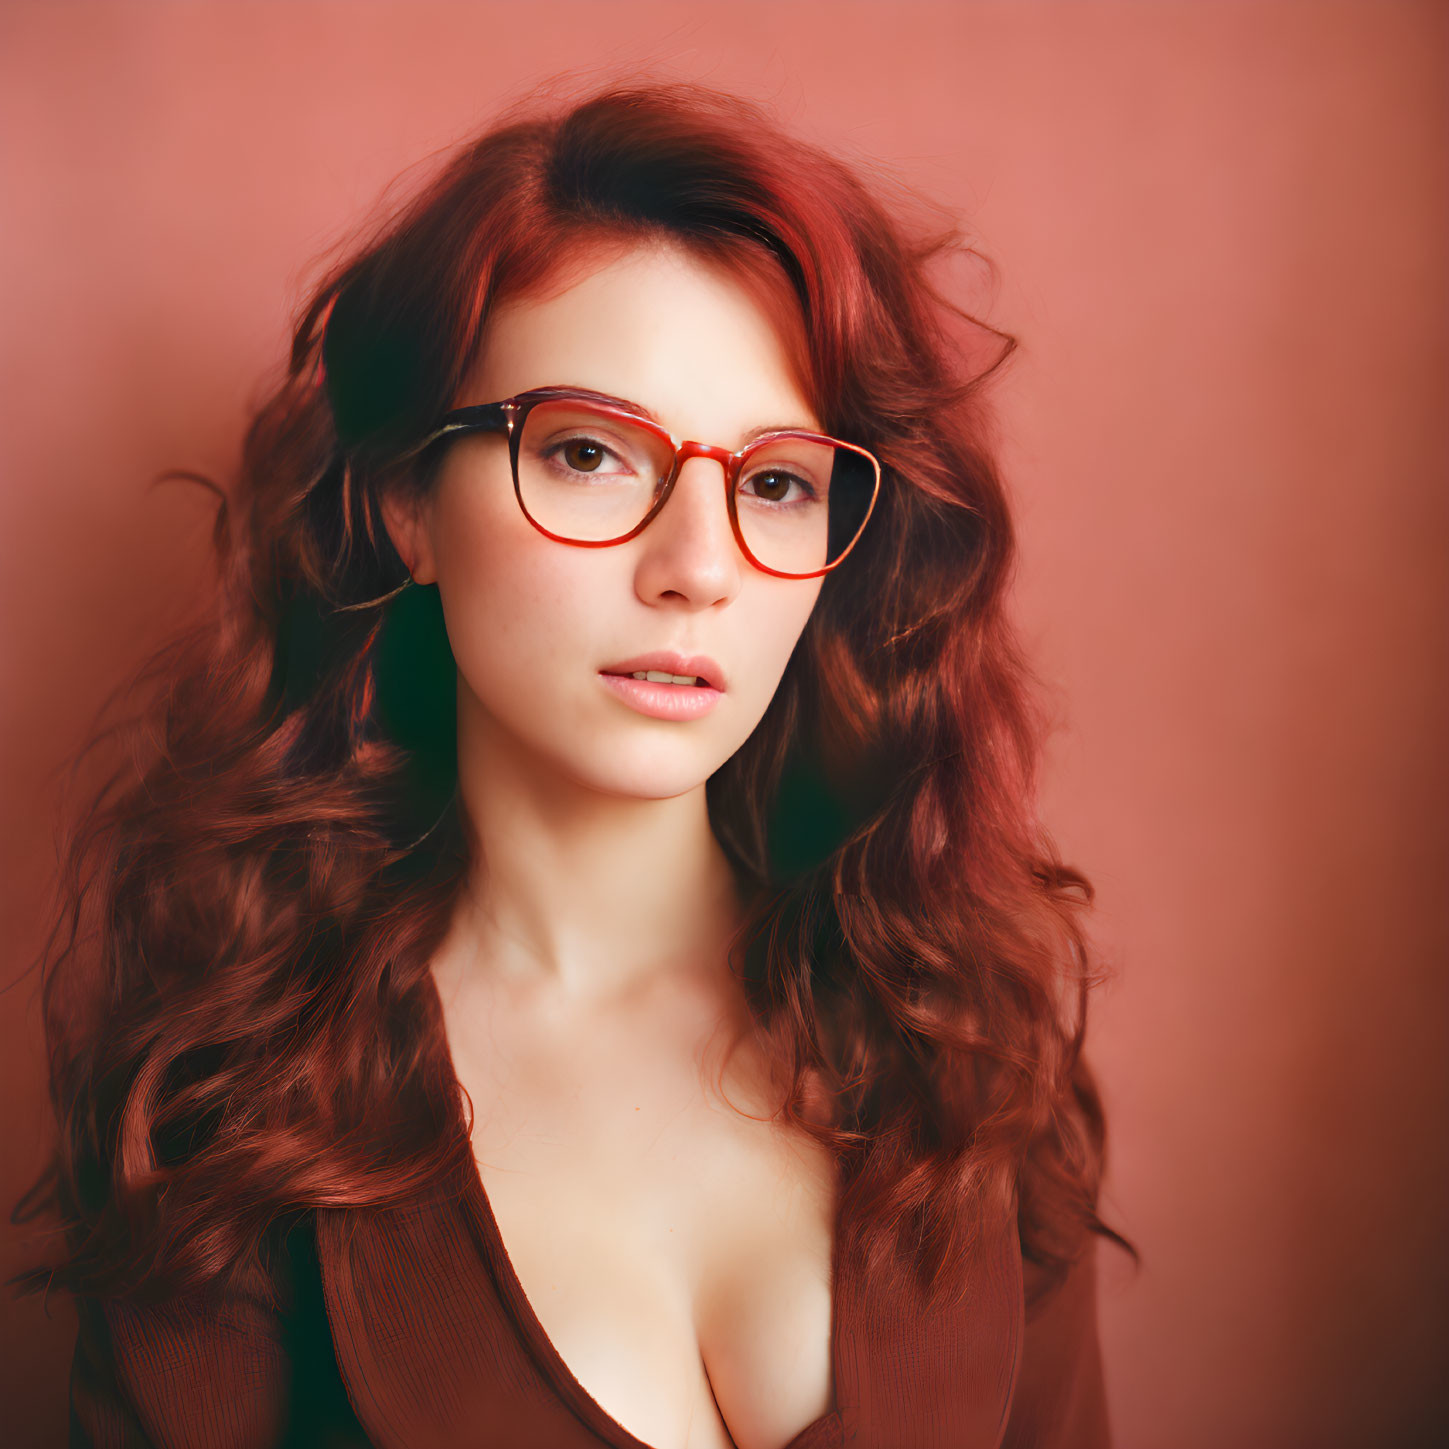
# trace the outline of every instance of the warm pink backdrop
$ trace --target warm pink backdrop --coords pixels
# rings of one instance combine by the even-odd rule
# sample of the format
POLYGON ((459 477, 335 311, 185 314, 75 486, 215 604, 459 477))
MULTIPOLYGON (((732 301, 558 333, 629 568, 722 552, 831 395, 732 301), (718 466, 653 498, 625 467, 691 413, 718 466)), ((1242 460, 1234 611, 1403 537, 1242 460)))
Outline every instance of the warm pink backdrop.
MULTIPOLYGON (((5 982, 37 946, 58 764, 106 690, 194 597, 204 576, 206 510, 191 491, 145 486, 167 464, 227 472, 247 401, 276 359, 311 260, 363 216, 390 177, 468 132, 542 75, 638 65, 760 95, 802 131, 885 163, 962 214, 1004 271, 995 317, 1025 342, 1001 393, 1006 454, 1022 520, 1021 612, 1058 715, 1043 810, 1063 848, 1100 886, 1097 937, 1118 978, 1099 1002, 1093 1040, 1115 1131, 1109 1208, 1146 1254, 1139 1277, 1109 1254, 1101 1304, 1111 1402, 1120 1449, 1321 1449, 1449 1443, 1445 1025, 1449 587, 1446 583, 1446 11, 1436 4, 773 3, 253 4, 7 4, 0 8, 3 349, 3 870, 5 982)), ((72 1320, 66 1305, 0 1307, 0 1417, 20 1444, 61 1445, 72 1320)), ((0 997, 6 1132, 0 1182, 8 1204, 40 1160, 42 1092, 33 977, 0 997)), ((2 1269, 14 1271, 23 1241, 8 1228, 2 1269)))

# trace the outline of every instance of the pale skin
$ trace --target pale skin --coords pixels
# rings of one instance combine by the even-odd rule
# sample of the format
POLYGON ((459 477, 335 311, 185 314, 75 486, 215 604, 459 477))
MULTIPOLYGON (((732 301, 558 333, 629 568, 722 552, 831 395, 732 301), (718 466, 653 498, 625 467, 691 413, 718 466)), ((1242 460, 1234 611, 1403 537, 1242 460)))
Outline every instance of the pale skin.
MULTIPOLYGON (((459 676, 459 789, 480 849, 445 940, 432 963, 456 1074, 475 1106, 474 1158, 515 1271, 541 1326, 574 1376, 608 1414, 652 1449, 779 1449, 831 1407, 831 1264, 835 1182, 832 1164, 814 1142, 767 1119, 775 1103, 762 1056, 749 1040, 726 1062, 726 1103, 713 1088, 721 1045, 746 1018, 724 954, 741 909, 732 870, 709 825, 704 784, 758 725, 818 596, 821 581, 772 578, 745 559, 730 528, 719 462, 691 458, 665 508, 643 533, 616 548, 574 548, 541 535, 517 508, 503 440, 474 433, 451 444, 434 489, 420 504, 386 500, 387 529, 417 582, 438 584, 459 676), (631 709, 597 678, 600 668, 650 649, 708 654, 724 669, 727 691, 714 712, 689 722, 655 720, 631 709)), ((645 404, 674 435, 737 449, 757 427, 821 428, 766 304, 728 273, 672 246, 653 244, 588 256, 542 293, 504 301, 491 317, 478 362, 454 405, 495 402, 534 387, 574 385, 645 404)))

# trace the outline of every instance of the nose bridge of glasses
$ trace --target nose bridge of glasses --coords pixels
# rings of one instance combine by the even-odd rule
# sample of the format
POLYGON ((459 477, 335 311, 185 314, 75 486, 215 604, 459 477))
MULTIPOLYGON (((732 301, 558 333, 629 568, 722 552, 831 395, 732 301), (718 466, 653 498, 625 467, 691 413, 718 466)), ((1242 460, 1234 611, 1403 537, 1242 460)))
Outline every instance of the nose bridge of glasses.
MULTIPOLYGON (((717 462, 723 472, 715 475, 716 481, 712 487, 706 487, 701 497, 688 506, 691 511, 703 505, 712 522, 707 526, 712 529, 716 526, 711 509, 718 506, 718 488, 722 481, 727 487, 734 456, 726 448, 690 441, 676 444, 676 455, 670 493, 677 492, 679 484, 683 479, 687 464, 697 458, 717 462)), ((673 508, 669 510, 678 521, 686 510, 675 500, 673 508)), ((733 533, 730 523, 722 518, 716 522, 728 535, 733 533)), ((651 516, 656 518, 664 503, 659 501, 651 516)))
POLYGON ((727 476, 733 461, 734 457, 726 448, 687 440, 677 445, 677 458, 676 467, 681 470, 686 462, 694 458, 708 458, 719 462, 727 476))
POLYGON ((687 464, 696 458, 717 462, 722 473, 715 477, 725 485, 725 492, 729 492, 731 472, 736 456, 723 447, 687 440, 677 444, 674 480, 675 488, 681 480, 687 464))
POLYGON ((716 462, 720 465, 724 482, 728 483, 734 456, 725 448, 687 440, 676 444, 674 464, 674 484, 677 485, 683 475, 686 465, 694 459, 704 459, 716 462))

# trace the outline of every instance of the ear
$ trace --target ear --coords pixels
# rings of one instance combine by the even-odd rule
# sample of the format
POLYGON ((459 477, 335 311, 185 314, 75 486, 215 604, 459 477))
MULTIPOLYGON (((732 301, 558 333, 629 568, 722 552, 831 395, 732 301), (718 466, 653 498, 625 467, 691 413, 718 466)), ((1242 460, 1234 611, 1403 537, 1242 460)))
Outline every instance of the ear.
POLYGON ((406 565, 415 583, 424 584, 436 582, 437 574, 429 522, 430 512, 427 498, 393 489, 382 494, 380 505, 384 523, 393 546, 406 565))

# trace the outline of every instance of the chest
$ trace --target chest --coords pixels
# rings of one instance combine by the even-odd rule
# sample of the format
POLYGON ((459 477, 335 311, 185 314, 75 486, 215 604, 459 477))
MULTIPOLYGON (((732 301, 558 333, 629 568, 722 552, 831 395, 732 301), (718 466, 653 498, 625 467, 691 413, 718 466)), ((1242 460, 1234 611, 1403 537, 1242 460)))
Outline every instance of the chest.
POLYGON ((719 1017, 697 1003, 656 1003, 576 1031, 475 1000, 443 1007, 454 1070, 474 1107, 472 1146, 480 1181, 526 1307, 573 1377, 612 1420, 654 1449, 780 1449, 832 1407, 832 1259, 835 1201, 834 1167, 813 1141, 770 1120, 773 1105, 761 1061, 746 1047, 726 1059, 718 1052, 719 1017))

